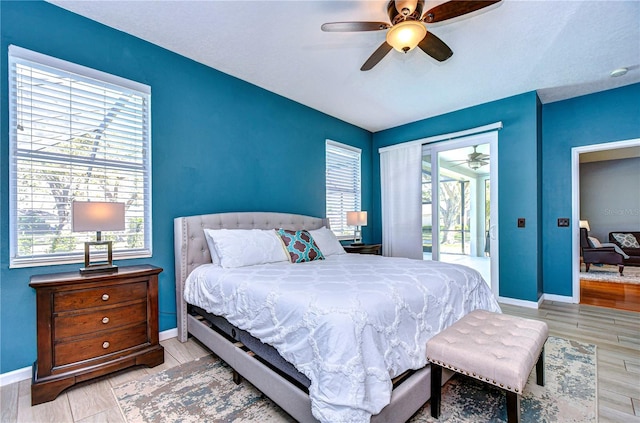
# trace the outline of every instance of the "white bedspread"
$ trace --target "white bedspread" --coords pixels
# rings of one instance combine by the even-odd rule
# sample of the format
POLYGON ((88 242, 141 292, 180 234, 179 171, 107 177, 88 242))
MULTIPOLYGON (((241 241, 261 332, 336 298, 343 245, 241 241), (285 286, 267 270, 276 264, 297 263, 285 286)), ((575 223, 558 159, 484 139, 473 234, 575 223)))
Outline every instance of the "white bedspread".
POLYGON ((187 279, 184 294, 185 300, 214 314, 223 316, 233 324, 272 346, 311 381, 310 394, 313 415, 322 422, 367 422, 389 402, 392 388, 391 379, 409 369, 417 369, 426 365, 425 348, 427 340, 475 308, 500 311, 498 304, 489 288, 477 271, 462 266, 436 262, 353 254, 329 256, 326 260, 295 264, 284 262, 230 269, 206 265, 196 268, 187 279))

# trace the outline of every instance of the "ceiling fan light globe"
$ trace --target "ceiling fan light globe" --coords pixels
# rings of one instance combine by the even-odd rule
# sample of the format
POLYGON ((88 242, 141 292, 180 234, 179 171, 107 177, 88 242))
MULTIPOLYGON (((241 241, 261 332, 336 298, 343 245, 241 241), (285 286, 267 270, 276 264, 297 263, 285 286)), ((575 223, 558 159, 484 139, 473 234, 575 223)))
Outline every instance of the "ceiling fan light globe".
POLYGON ((395 25, 387 31, 386 40, 389 45, 390 45, 396 50, 400 52, 407 52, 415 48, 426 35, 427 31, 425 26, 421 22, 410 20, 408 21, 404 21, 395 25))
POLYGON ((469 167, 473 170, 476 170, 480 168, 481 167, 481 163, 480 163, 473 161, 468 163, 469 167))

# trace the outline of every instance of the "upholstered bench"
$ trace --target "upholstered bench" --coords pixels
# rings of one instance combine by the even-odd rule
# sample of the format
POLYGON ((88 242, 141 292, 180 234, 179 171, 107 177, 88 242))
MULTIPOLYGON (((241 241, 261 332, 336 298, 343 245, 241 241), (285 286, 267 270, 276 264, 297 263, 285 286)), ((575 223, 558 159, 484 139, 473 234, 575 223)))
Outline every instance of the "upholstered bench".
POLYGON ((431 379, 431 413, 434 418, 438 418, 440 414, 442 369, 443 367, 494 385, 506 391, 508 422, 520 422, 520 398, 528 378, 535 364, 538 385, 544 385, 544 345, 548 336, 548 328, 546 323, 482 310, 475 310, 462 318, 451 326, 429 340, 427 344, 427 359, 432 364, 431 379))

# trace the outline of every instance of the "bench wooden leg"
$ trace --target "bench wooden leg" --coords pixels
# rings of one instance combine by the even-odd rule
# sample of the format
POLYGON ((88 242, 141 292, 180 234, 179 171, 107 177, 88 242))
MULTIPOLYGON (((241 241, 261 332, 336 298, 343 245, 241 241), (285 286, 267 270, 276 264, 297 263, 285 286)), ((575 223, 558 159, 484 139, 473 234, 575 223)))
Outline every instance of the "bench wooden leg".
POLYGON ((520 395, 510 391, 506 391, 507 411, 508 423, 520 423, 520 395))
POLYGON ((539 357, 536 364, 536 381, 539 386, 544 386, 544 346, 542 349, 539 357))
POLYGON ((238 385, 242 382, 243 378, 242 377, 236 370, 232 370, 232 374, 233 382, 237 385, 238 385))
POLYGON ((431 407, 431 416, 437 419, 440 415, 441 401, 442 370, 442 367, 431 362, 431 397, 430 401, 431 407))

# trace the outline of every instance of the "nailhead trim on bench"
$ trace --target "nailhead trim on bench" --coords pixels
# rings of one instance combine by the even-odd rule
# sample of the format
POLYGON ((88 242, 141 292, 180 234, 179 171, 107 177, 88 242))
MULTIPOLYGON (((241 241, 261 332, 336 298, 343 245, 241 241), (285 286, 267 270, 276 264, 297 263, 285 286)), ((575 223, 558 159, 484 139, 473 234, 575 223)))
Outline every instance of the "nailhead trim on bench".
POLYGON ((513 389, 509 386, 504 387, 504 385, 498 383, 494 380, 490 380, 490 379, 481 375, 477 375, 474 372, 470 373, 466 370, 458 369, 450 365, 438 360, 433 360, 429 357, 427 357, 427 360, 436 364, 454 371, 460 373, 473 377, 483 382, 491 383, 492 384, 519 394, 519 390, 517 388, 513 389))

